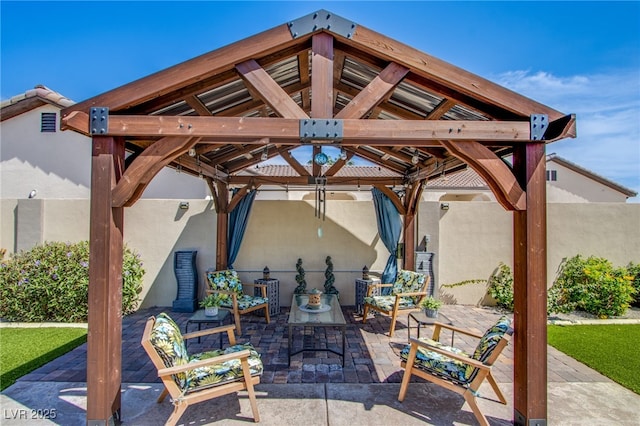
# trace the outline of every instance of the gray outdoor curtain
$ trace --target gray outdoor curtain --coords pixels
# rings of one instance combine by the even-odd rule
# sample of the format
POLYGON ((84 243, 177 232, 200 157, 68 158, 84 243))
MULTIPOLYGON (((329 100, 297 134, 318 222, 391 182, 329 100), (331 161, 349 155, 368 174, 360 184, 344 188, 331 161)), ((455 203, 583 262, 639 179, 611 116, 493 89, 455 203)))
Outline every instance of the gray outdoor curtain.
POLYGON ((397 258, 396 254, 402 228, 402 224, 400 215, 396 208, 389 198, 374 186, 372 193, 376 215, 379 234, 383 243, 390 253, 386 266, 381 277, 382 283, 391 283, 395 282, 397 271, 397 258))
MULTIPOLYGON (((231 212, 229 215, 228 232, 227 238, 228 246, 227 268, 233 269, 233 264, 236 259, 246 228, 252 205, 256 195, 257 191, 253 190, 248 192, 240 201, 231 212)), ((234 189, 232 194, 236 195, 237 189, 234 189)))

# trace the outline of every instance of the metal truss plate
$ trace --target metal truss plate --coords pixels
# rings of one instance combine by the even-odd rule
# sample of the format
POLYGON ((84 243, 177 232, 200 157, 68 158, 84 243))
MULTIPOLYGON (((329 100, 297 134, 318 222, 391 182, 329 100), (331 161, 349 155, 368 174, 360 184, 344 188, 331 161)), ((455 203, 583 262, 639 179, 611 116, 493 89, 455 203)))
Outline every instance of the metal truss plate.
POLYGON ((531 140, 544 140, 544 135, 548 128, 548 116, 545 114, 533 114, 530 118, 530 134, 531 140))
POLYGON ((106 134, 108 130, 108 125, 109 107, 92 107, 90 110, 90 135, 101 134, 106 134))
POLYGON ((343 139, 343 120, 335 119, 302 119, 300 122, 300 138, 301 142, 322 141, 338 141, 343 139))
POLYGON ((349 21, 339 16, 325 10, 318 11, 289 22, 288 24, 291 34, 294 39, 323 29, 331 32, 346 38, 351 39, 354 32, 357 26, 354 22, 349 21))

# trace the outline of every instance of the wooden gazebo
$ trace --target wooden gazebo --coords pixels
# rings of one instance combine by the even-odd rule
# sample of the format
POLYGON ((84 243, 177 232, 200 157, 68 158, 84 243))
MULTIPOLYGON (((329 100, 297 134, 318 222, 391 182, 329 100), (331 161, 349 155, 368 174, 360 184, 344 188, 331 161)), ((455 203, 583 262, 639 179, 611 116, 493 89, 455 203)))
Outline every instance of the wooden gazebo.
POLYGON ((314 184, 319 176, 327 186, 345 184, 345 180, 335 174, 355 155, 396 173, 399 177, 358 177, 358 185, 374 185, 391 198, 404 218, 404 268, 414 269, 415 217, 426 179, 470 165, 487 182, 502 207, 514 213, 515 345, 514 417, 517 424, 545 424, 547 416, 546 333, 546 231, 545 144, 575 135, 575 116, 566 115, 323 9, 311 14, 195 58, 64 109, 60 126, 93 137, 91 198, 87 424, 109 424, 120 411, 121 361, 121 282, 124 208, 135 204, 152 178, 166 165, 206 179, 212 193, 218 218, 216 267, 226 268, 226 234, 228 214, 247 191, 264 184, 299 185, 314 184), (291 155, 292 150, 307 144, 317 154, 326 144, 343 149, 342 158, 326 170, 314 163, 311 173, 291 155), (269 157, 280 155, 300 176, 248 176, 241 171, 262 161, 264 152, 269 157), (390 188, 402 184, 406 190, 399 195, 390 188), (502 159, 510 154, 514 160, 512 166, 502 159), (231 197, 230 188, 240 189, 231 197))

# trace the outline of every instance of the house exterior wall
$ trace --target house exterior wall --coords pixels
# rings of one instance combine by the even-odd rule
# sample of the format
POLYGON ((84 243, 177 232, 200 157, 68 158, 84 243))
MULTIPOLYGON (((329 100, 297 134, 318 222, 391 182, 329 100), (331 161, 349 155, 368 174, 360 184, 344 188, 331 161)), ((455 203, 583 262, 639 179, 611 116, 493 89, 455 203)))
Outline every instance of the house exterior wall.
POLYGON ((624 194, 585 176, 552 160, 547 162, 547 171, 557 171, 557 180, 548 182, 547 199, 549 203, 560 202, 566 203, 581 202, 603 202, 605 203, 626 202, 627 198, 624 194))
MULTIPOLYGON (((325 221, 314 217, 314 203, 305 201, 255 201, 235 266, 242 280, 249 282, 261 277, 264 266, 270 267, 272 277, 280 279, 280 305, 289 307, 292 292, 296 284, 295 262, 302 257, 308 288, 323 288, 326 256, 332 256, 337 287, 343 304, 354 305, 354 283, 365 265, 375 274, 383 270, 389 255, 378 236, 373 203, 369 201, 336 201, 328 203, 325 221)), ((441 210, 439 202, 422 202, 417 219, 417 241, 420 245, 428 235, 426 251, 435 252, 434 273, 442 298, 451 303, 474 305, 485 301, 486 285, 473 284, 451 288, 441 286, 468 280, 488 278, 501 261, 512 267, 512 213, 505 211, 495 203, 479 202, 449 202, 449 210, 441 210)), ((199 279, 203 280, 204 272, 215 264, 216 216, 211 200, 192 199, 188 210, 180 210, 178 200, 147 200, 125 209, 125 243, 141 254, 146 272, 141 306, 171 306, 177 290, 173 269, 173 253, 178 250, 198 250, 197 264, 199 279)), ((548 205, 548 285, 552 284, 558 266, 563 258, 578 254, 605 257, 617 266, 625 266, 631 261, 640 264, 640 204, 607 203, 569 204, 548 205)), ((20 231, 15 221, 42 220, 41 241, 75 241, 89 238, 89 200, 26 200, 0 199, 0 246, 14 252, 20 231), (38 202, 41 206, 41 216, 31 214, 38 202)))
MULTIPOLYGON (((0 123, 0 199, 25 199, 34 188, 37 192, 35 196, 39 199, 88 199, 90 195, 91 169, 91 139, 83 135, 70 131, 41 132, 41 113, 56 113, 59 121, 60 108, 54 105, 44 105, 0 123)), ((209 193, 206 183, 201 179, 165 168, 152 180, 144 192, 141 198, 172 199, 182 199, 205 198, 209 193)))

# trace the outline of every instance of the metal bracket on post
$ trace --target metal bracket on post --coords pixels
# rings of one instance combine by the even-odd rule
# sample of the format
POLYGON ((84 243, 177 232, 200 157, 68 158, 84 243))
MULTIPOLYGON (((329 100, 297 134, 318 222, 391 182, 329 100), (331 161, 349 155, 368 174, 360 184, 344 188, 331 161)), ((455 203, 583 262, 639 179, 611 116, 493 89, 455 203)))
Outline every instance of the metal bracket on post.
POLYGON ((318 30, 328 30, 343 37, 350 39, 355 31, 357 26, 354 22, 349 21, 339 16, 325 10, 321 10, 289 22, 288 24, 291 34, 294 39, 314 32, 318 30))
POLYGON ((337 119, 300 119, 300 139, 302 143, 308 143, 312 141, 340 141, 343 137, 343 120, 337 119))
POLYGON ((106 134, 108 131, 108 127, 109 107, 92 107, 90 110, 90 118, 91 122, 89 127, 91 135, 100 134, 106 134))
POLYGON ((530 136, 531 140, 544 140, 544 136, 549 126, 548 117, 546 114, 533 114, 530 118, 530 136))

